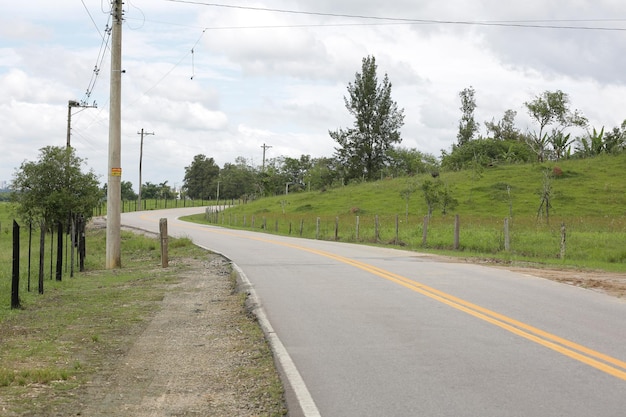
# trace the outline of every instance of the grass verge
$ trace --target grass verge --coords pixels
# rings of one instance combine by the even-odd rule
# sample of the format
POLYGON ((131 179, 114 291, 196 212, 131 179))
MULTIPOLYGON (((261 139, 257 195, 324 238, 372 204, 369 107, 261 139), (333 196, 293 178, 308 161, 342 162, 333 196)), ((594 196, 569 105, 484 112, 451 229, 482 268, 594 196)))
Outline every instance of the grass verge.
MULTIPOLYGON (((100 270, 93 265, 104 265, 105 230, 88 231, 88 244, 91 269, 61 282, 47 279, 45 295, 25 293, 20 310, 0 309, 0 416, 18 416, 75 415, 80 408, 82 397, 90 381, 101 377, 112 364, 120 360, 159 309, 166 294, 180 279, 181 273, 189 269, 186 259, 205 259, 206 252, 194 246, 189 239, 173 240, 170 245, 170 268, 160 268, 160 253, 156 239, 127 232, 122 233, 123 268, 119 270, 100 270)), ((239 350, 251 352, 249 364, 237 372, 250 374, 255 378, 265 380, 275 394, 270 400, 275 406, 268 406, 267 392, 252 392, 267 408, 280 411, 270 415, 283 415, 282 387, 273 367, 273 358, 254 319, 247 315, 245 308, 241 305, 239 321, 242 334, 239 350)), ((254 403, 256 398, 248 398, 254 403)))

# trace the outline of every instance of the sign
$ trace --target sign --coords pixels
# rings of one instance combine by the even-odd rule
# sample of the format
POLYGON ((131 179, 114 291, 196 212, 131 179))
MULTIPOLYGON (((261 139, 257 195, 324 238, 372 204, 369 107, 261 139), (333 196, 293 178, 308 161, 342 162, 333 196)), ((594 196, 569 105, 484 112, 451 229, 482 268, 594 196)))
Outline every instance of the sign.
POLYGON ((111 168, 111 176, 116 177, 121 177, 122 175, 122 168, 111 168))

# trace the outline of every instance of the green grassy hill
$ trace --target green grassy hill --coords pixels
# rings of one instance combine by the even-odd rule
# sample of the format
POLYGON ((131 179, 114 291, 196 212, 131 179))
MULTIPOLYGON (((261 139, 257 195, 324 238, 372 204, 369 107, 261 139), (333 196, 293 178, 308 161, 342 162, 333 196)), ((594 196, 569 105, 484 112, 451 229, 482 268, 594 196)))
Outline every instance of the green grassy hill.
MULTIPOLYGON (((440 179, 449 186, 452 194, 459 202, 454 214, 483 217, 507 217, 511 208, 513 217, 536 217, 540 205, 545 171, 561 170, 562 174, 553 177, 552 184, 553 194, 551 214, 556 220, 586 217, 620 217, 626 215, 626 153, 618 156, 603 156, 581 160, 572 160, 539 164, 494 166, 486 168, 480 173, 468 170, 442 173, 440 179)), ((419 186, 425 181, 433 180, 430 175, 424 174, 409 178, 386 179, 375 182, 351 185, 322 192, 299 193, 261 199, 231 210, 243 214, 282 213, 284 208, 285 213, 309 213, 323 216, 348 214, 357 212, 361 215, 374 215, 405 214, 406 202, 401 193, 412 184, 416 190, 409 198, 409 213, 415 215, 425 215, 428 209, 419 186)))
POLYGON ((603 156, 587 159, 519 165, 492 166, 478 172, 471 170, 441 173, 440 178, 459 204, 445 216, 436 208, 427 228, 429 238, 423 243, 423 220, 428 208, 420 185, 434 179, 428 174, 407 178, 385 179, 375 182, 349 185, 321 192, 304 192, 265 198, 229 209, 210 221, 233 227, 260 228, 270 232, 333 240, 400 244, 411 249, 447 251, 453 249, 454 215, 458 214, 460 219, 460 249, 464 256, 484 256, 509 260, 524 260, 626 271, 626 154, 615 156, 603 156), (537 218, 546 171, 554 174, 551 181, 552 196, 548 223, 545 214, 537 218), (502 221, 510 216, 510 248, 506 251, 502 221), (566 256, 562 259, 561 224, 566 226, 566 256), (408 207, 402 192, 411 186, 415 191, 409 195, 408 207), (377 239, 375 233, 376 216, 379 222, 377 239))

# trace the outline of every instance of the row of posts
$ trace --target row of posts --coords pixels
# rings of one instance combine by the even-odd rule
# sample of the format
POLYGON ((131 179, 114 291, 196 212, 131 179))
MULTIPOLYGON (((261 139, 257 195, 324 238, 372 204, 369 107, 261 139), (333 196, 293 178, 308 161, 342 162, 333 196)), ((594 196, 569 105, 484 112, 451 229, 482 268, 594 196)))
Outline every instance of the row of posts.
MULTIPOLYGON (((455 214, 453 250, 460 250, 460 216, 455 214)), ((510 218, 504 218, 504 250, 509 253, 511 249, 510 238, 510 218)), ((561 227, 560 258, 564 260, 566 249, 566 226, 562 222, 561 227)), ((422 245, 426 247, 429 221, 429 216, 424 216, 423 223, 422 245)), ((207 208, 206 213, 206 218, 218 223, 220 212, 211 210, 207 208)), ((376 242, 380 241, 380 229, 379 216, 375 215, 375 238, 376 242)), ((395 238, 394 243, 399 245, 399 215, 395 215, 395 238)), ((320 239, 321 223, 321 217, 316 217, 316 230, 315 239, 320 239)), ((339 217, 335 217, 334 238, 337 242, 339 239, 339 217)), ((358 242, 359 237, 360 217, 356 216, 355 238, 358 242)), ((303 236, 304 220, 301 218, 299 228, 299 235, 303 236)), ((267 230, 267 220, 263 216, 263 221, 262 228, 267 230)), ((255 217, 252 216, 251 223, 251 227, 255 228, 255 217)), ((289 226, 289 234, 292 235, 292 225, 290 221, 289 226)), ((275 231, 278 232, 278 219, 275 222, 275 231)), ((244 214, 243 221, 243 226, 246 227, 246 217, 244 214)))
MULTIPOLYGON (((85 248, 85 224, 83 216, 77 216, 71 219, 70 233, 71 241, 70 277, 74 277, 75 252, 74 248, 78 247, 79 263, 80 272, 84 271, 84 261, 86 253, 85 248)), ((12 273, 11 296, 11 309, 20 308, 19 286, 20 272, 20 227, 17 221, 13 220, 12 247, 12 273)), ((44 290, 44 258, 45 236, 45 225, 41 225, 40 239, 38 290, 39 294, 43 294, 44 290)), ((57 251, 56 280, 61 282, 62 278, 63 246, 63 225, 59 223, 57 231, 57 251)), ((32 235, 32 224, 29 224, 28 263, 28 292, 30 290, 32 235)), ((50 272, 52 273, 52 258, 51 261, 51 268, 50 272)))

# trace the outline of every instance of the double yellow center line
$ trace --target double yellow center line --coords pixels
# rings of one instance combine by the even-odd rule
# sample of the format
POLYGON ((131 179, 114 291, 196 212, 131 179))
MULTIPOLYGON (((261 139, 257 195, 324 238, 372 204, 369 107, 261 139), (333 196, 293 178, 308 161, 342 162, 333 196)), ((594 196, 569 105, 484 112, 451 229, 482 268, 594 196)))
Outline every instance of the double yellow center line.
POLYGON ((375 266, 328 252, 282 242, 260 238, 253 239, 284 246, 312 253, 350 265, 390 281, 480 319, 583 363, 622 380, 626 381, 626 362, 596 351, 514 319, 482 307, 436 289, 419 283, 410 279, 375 266))
POLYGON ((436 289, 419 283, 410 279, 375 266, 328 252, 260 237, 245 236, 221 229, 211 229, 211 232, 256 240, 271 244, 283 246, 311 253, 337 261, 352 266, 390 281, 480 319, 587 365, 620 379, 626 381, 626 362, 586 347, 514 319, 482 307, 436 289))

